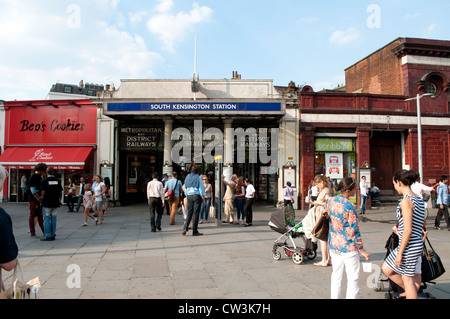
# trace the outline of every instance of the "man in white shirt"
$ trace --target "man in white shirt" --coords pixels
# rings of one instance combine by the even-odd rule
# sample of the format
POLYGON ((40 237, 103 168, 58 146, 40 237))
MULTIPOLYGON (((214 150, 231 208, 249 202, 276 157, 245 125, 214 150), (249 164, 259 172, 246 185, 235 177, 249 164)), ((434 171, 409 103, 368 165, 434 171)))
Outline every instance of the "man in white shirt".
POLYGON ((245 197, 246 201, 244 207, 244 211, 246 218, 246 222, 243 227, 247 227, 252 225, 253 214, 252 207, 255 197, 256 190, 252 184, 252 181, 246 178, 244 182, 246 187, 246 192, 245 197))
POLYGON ((361 177, 360 188, 361 201, 360 212, 361 214, 365 214, 366 210, 366 202, 367 202, 369 186, 367 182, 366 181, 366 176, 363 176, 361 177))
POLYGON ((148 183, 147 188, 147 193, 148 203, 150 207, 150 215, 151 231, 156 233, 156 229, 161 230, 161 220, 163 211, 165 194, 163 185, 158 179, 158 173, 154 172, 152 175, 153 180, 148 183), (157 214, 156 221, 155 220, 155 214, 157 214))

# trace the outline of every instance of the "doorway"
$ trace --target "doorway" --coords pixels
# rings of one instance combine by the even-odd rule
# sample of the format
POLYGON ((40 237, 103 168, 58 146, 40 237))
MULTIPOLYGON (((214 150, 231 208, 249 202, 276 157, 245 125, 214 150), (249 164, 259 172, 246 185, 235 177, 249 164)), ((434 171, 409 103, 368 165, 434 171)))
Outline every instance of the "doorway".
POLYGON ((381 194, 390 196, 395 195, 395 191, 393 187, 392 180, 394 173, 402 168, 401 137, 401 132, 378 132, 374 131, 370 140, 370 158, 372 170, 372 183, 374 183, 380 188, 381 194))

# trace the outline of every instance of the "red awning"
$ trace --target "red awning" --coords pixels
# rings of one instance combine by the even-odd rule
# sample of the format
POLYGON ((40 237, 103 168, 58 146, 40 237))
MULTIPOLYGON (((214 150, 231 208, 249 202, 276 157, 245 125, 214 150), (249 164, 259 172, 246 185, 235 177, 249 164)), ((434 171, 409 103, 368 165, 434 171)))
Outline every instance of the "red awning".
POLYGON ((84 167, 86 160, 93 148, 91 147, 73 147, 69 146, 59 147, 8 147, 0 157, 0 164, 11 169, 32 169, 37 163, 44 163, 56 169, 70 169, 79 170, 84 169, 84 167))

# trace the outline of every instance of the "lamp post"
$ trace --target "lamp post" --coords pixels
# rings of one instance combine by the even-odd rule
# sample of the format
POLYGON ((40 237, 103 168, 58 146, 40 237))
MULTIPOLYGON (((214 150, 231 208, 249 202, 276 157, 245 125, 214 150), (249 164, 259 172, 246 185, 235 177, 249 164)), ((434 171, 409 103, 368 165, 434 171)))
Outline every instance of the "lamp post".
POLYGON ((418 158, 419 174, 422 182, 423 180, 423 167, 422 146, 422 137, 421 120, 420 99, 427 96, 431 96, 432 98, 436 97, 431 93, 426 93, 422 95, 418 94, 417 95, 417 96, 413 98, 406 99, 405 102, 416 100, 417 108, 417 120, 418 142, 418 158))

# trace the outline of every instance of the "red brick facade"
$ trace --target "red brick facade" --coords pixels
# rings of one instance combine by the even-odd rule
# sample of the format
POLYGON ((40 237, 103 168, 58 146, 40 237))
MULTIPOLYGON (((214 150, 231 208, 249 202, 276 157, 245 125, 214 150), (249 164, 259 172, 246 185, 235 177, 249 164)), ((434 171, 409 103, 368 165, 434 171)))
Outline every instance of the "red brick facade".
POLYGON ((386 191, 394 193, 391 181, 394 171, 403 167, 418 170, 417 110, 415 101, 405 102, 405 99, 429 92, 431 83, 436 92, 436 98, 427 97, 420 99, 422 119, 427 118, 426 124, 422 123, 423 173, 422 181, 426 184, 431 184, 443 174, 450 174, 450 41, 441 41, 403 38, 399 38, 369 56, 346 69, 346 93, 332 92, 315 92, 307 85, 298 93, 302 120, 300 136, 300 151, 301 165, 300 170, 302 209, 306 208, 303 198, 307 195, 309 184, 314 177, 315 133, 325 132, 332 136, 353 132, 356 136, 356 164, 358 168, 372 167, 372 176, 383 182, 386 191), (348 115, 348 121, 342 121, 344 115, 348 115))
POLYGON ((400 95, 404 95, 403 78, 401 62, 392 52, 393 49, 399 46, 401 42, 397 39, 371 55, 351 66, 345 70, 346 82, 346 91, 349 93, 366 93, 377 94, 400 95))

